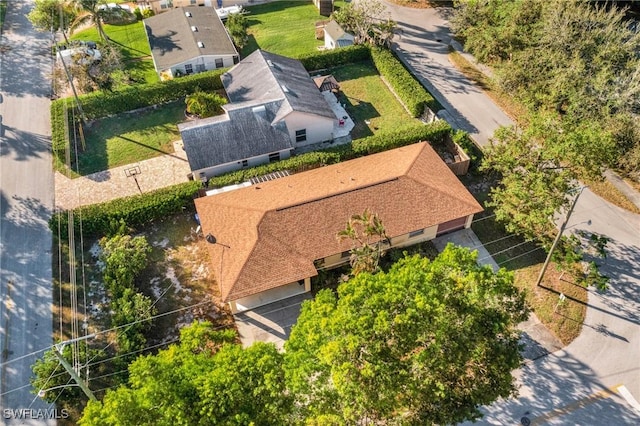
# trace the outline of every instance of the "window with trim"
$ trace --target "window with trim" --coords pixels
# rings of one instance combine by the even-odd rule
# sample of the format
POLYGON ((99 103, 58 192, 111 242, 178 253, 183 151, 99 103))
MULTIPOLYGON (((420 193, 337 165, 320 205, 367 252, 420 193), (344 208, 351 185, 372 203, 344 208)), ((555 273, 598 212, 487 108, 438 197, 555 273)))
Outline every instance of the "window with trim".
POLYGON ((420 229, 420 230, 413 231, 409 233, 409 238, 413 238, 424 234, 424 229, 420 229))
POLYGON ((295 133, 296 142, 303 142, 307 140, 306 129, 301 129, 303 130, 297 130, 295 133))
POLYGON ((192 64, 185 64, 185 73, 188 74, 192 74, 193 72, 193 68, 192 64))
POLYGON ((273 154, 269 154, 269 162, 273 162, 281 160, 280 159, 280 153, 271 153, 273 154))
POLYGON ((242 167, 244 168, 248 167, 248 160, 242 160, 241 163, 242 167))
POLYGON ((197 2, 197 0, 190 0, 190 4, 193 5, 195 5, 197 2))
POLYGON ((239 57, 237 56, 233 56, 233 62, 234 64, 238 64, 239 62, 239 57))
POLYGON ((161 3, 160 6, 161 9, 167 9, 169 7, 168 4, 164 3, 161 3))
POLYGON ((216 68, 222 68, 224 66, 223 59, 221 58, 216 58, 215 60, 215 64, 216 68))
POLYGON ((196 67, 197 72, 204 72, 205 70, 205 65, 203 64, 197 64, 196 67))
POLYGON ((341 257, 342 259, 349 258, 350 258, 351 254, 351 252, 349 251, 345 251, 341 253, 341 257))

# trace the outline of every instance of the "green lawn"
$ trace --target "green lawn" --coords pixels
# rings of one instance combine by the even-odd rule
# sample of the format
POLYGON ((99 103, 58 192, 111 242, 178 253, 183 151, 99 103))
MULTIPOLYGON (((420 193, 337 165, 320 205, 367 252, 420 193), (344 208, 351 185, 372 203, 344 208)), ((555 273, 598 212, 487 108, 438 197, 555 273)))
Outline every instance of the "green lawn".
POLYGON ((367 61, 333 68, 331 72, 341 85, 341 93, 338 100, 346 106, 347 111, 356 124, 352 132, 352 138, 356 139, 372 135, 380 131, 396 131, 402 128, 417 124, 419 121, 411 117, 382 80, 371 62, 367 61))
MULTIPOLYGON (((134 71, 144 77, 144 80, 149 83, 158 81, 158 77, 154 69, 150 50, 143 23, 141 21, 125 25, 104 25, 104 29, 112 44, 119 47, 127 70, 134 71)), ((100 43, 100 38, 95 27, 91 27, 76 33, 70 38, 73 40, 92 40, 100 43)))
POLYGON ((84 175, 143 160, 167 153, 173 153, 172 142, 180 138, 176 124, 184 120, 184 102, 178 101, 153 110, 136 113, 127 113, 99 120, 85 129, 86 149, 79 157, 79 174, 84 175))
POLYGON ((5 0, 0 0, 0 35, 2 32, 2 30, 6 13, 7 3, 7 1, 5 0))
POLYGON ((240 52, 244 58, 258 48, 281 55, 295 57, 317 51, 317 46, 323 45, 323 41, 315 39, 315 25, 316 21, 329 19, 320 15, 318 10, 311 1, 275 1, 267 4, 245 7, 251 13, 247 15, 249 24, 248 33, 250 37, 248 45, 240 52))

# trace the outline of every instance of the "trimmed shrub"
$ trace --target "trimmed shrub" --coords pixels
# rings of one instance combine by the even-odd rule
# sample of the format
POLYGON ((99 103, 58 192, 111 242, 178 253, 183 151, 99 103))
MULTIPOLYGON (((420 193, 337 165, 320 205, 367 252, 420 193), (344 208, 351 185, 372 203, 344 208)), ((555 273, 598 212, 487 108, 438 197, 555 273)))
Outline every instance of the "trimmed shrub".
POLYGON ((51 102, 50 110, 51 114, 52 144, 52 152, 60 161, 65 162, 65 150, 69 142, 67 126, 65 126, 66 114, 66 107, 64 98, 51 102))
POLYGON ((377 153, 404 146, 420 141, 427 141, 433 144, 440 143, 446 140, 451 132, 451 127, 445 121, 441 120, 428 124, 422 124, 400 130, 401 131, 386 133, 382 132, 369 137, 357 140, 352 142, 352 150, 356 157, 377 153))
POLYGON ((364 45, 354 45, 343 48, 323 51, 316 53, 304 55, 298 58, 302 63, 305 69, 309 72, 338 66, 350 63, 358 62, 371 59, 371 54, 368 46, 364 45))
MULTIPOLYGON (((101 236, 109 234, 114 224, 123 221, 131 228, 135 228, 155 220, 160 219, 179 212, 184 208, 193 206, 193 198, 201 184, 200 182, 191 181, 139 195, 122 198, 103 203, 82 207, 74 211, 75 217, 74 224, 77 232, 79 232, 80 218, 82 222, 82 230, 85 235, 101 236)), ((48 224, 55 235, 60 232, 61 238, 66 240, 68 233, 68 216, 67 211, 54 213, 48 224)))
POLYGON ((376 47, 371 47, 371 58, 378 71, 392 87, 395 92, 406 106, 414 117, 420 117, 423 113, 426 105, 433 111, 437 111, 441 108, 439 104, 420 83, 413 76, 404 66, 400 60, 389 50, 376 47))

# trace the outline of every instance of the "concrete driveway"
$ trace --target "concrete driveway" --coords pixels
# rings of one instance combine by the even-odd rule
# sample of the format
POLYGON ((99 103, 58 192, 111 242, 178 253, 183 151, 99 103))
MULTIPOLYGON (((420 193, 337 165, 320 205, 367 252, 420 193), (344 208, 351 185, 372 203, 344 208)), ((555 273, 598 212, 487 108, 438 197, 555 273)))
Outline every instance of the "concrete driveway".
POLYGON ((304 293, 299 295, 278 301, 256 308, 234 315, 234 318, 243 346, 247 347, 257 341, 270 343, 274 343, 282 351, 284 343, 288 338, 292 327, 297 321, 300 311, 301 304, 306 300, 312 299, 311 293, 304 293))

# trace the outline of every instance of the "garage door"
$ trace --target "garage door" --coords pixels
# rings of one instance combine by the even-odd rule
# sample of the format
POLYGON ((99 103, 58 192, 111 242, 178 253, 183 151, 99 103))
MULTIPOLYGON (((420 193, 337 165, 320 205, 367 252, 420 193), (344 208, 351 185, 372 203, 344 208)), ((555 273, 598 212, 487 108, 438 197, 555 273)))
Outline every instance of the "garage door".
POLYGON ((443 234, 454 231, 464 228, 466 222, 467 216, 461 218, 446 222, 438 225, 437 236, 443 235, 443 234))

